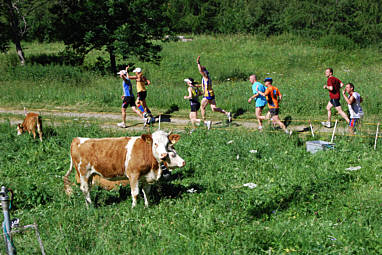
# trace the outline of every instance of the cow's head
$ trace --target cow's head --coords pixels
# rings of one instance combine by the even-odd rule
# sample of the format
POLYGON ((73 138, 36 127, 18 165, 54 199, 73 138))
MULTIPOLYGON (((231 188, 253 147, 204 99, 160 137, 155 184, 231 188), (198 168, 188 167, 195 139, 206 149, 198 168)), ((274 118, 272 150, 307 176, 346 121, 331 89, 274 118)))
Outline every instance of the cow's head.
POLYGON ((23 132, 23 130, 24 132, 23 127, 21 123, 19 124, 17 124, 17 135, 21 135, 23 132))
POLYGON ((167 167, 171 169, 185 166, 185 162, 177 153, 173 146, 180 138, 180 135, 176 134, 168 134, 162 130, 158 130, 151 135, 142 135, 141 138, 147 142, 152 142, 152 152, 155 159, 159 162, 165 162, 167 167))

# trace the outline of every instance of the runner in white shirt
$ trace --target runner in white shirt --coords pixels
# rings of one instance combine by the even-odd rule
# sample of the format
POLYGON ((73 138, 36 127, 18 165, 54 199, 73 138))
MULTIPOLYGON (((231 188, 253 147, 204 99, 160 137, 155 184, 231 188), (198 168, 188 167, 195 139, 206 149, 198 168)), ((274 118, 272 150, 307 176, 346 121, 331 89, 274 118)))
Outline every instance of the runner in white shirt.
POLYGON ((359 93, 355 92, 354 90, 354 86, 352 83, 348 83, 342 93, 344 98, 348 105, 348 108, 350 113, 349 132, 354 135, 356 124, 361 121, 360 120, 364 114, 361 106, 360 105, 363 100, 359 93), (347 93, 348 95, 345 94, 347 93))

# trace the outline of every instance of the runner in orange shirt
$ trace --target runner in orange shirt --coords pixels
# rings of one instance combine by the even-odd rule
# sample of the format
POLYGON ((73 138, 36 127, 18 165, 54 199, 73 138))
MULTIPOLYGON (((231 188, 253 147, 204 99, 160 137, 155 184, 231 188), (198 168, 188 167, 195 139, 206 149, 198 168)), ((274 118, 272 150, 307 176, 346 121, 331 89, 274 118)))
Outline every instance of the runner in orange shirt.
POLYGON ((277 87, 273 86, 272 83, 273 82, 272 78, 265 78, 264 81, 264 85, 268 88, 263 92, 258 92, 261 96, 266 96, 268 104, 269 111, 266 116, 266 119, 271 119, 273 123, 275 123, 279 125, 287 134, 292 134, 292 131, 287 130, 286 126, 283 124, 279 118, 279 103, 281 102, 282 96, 282 95, 277 87))

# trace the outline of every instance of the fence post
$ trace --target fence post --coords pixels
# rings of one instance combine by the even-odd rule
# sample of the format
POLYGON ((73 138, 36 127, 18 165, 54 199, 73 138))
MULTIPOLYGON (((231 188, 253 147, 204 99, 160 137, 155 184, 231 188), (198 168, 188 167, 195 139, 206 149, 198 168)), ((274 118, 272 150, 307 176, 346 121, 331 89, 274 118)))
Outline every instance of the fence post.
POLYGON ((380 123, 378 121, 376 133, 374 146, 374 150, 376 150, 377 140, 378 139, 379 127, 380 123))
POLYGON ((0 199, 2 206, 4 216, 3 227, 4 237, 7 250, 7 253, 11 255, 16 254, 16 250, 14 246, 13 246, 11 234, 11 226, 9 212, 9 202, 8 191, 6 187, 2 185, 0 193, 0 199))

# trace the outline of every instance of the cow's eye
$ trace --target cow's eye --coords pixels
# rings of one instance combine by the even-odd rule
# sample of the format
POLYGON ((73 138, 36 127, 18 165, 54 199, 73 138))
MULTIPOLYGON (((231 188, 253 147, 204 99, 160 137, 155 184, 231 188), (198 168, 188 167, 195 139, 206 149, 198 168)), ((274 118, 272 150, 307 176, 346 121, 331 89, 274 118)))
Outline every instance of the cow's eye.
POLYGON ((176 154, 172 152, 169 153, 169 154, 172 158, 176 157, 176 154))

